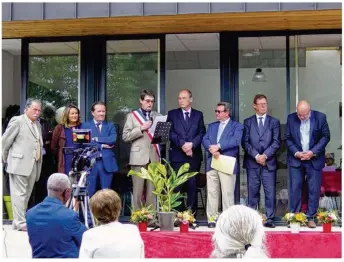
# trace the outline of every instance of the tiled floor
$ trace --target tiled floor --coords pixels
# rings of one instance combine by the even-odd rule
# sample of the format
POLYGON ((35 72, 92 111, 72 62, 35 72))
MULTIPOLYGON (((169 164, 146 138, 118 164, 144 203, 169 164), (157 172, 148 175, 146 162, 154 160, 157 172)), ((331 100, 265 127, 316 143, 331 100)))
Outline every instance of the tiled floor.
MULTIPOLYGON (((2 238, 3 241, 2 246, 3 246, 2 251, 2 258, 31 258, 31 249, 28 240, 28 236, 26 232, 22 232, 13 230, 11 225, 3 225, 2 238)), ((301 227, 301 231, 311 231, 315 232, 318 231, 322 231, 322 227, 318 227, 314 229, 310 229, 306 227, 301 227)), ((273 229, 265 229, 268 231, 289 231, 288 227, 277 227, 273 229)), ((214 229, 210 229, 206 227, 198 227, 195 231, 214 231, 214 229)), ((333 227, 333 231, 340 232, 342 231, 342 227, 333 227)), ((175 231, 179 231, 179 228, 175 228, 175 231)))

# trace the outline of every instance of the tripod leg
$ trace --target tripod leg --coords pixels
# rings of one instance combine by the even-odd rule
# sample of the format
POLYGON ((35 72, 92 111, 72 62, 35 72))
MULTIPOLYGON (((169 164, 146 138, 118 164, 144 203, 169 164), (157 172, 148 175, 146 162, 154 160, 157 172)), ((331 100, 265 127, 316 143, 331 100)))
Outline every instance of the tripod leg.
POLYGON ((81 205, 81 209, 84 216, 84 220, 86 221, 84 221, 86 228, 89 228, 87 214, 87 208, 86 210, 85 205, 83 201, 80 201, 81 205), (85 215, 86 212, 86 217, 85 215))
MULTIPOLYGON (((95 226, 95 219, 91 211, 90 212, 91 219, 93 226, 95 226)), ((89 206, 89 196, 87 196, 87 202, 89 206)))

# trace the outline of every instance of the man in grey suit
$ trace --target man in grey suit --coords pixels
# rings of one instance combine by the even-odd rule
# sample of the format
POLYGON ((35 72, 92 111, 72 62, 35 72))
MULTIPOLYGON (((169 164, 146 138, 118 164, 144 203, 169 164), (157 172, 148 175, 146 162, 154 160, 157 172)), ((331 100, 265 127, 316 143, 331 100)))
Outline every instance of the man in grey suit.
POLYGON ((39 117, 41 110, 41 101, 33 99, 28 99, 25 109, 25 113, 22 115, 13 117, 10 121, 8 126, 2 138, 2 157, 3 163, 7 164, 6 170, 9 174, 10 182, 10 190, 12 203, 13 217, 13 229, 21 231, 27 231, 26 225, 25 214, 28 204, 35 182, 39 180, 42 163, 42 148, 43 144, 41 126, 37 120, 39 117))
MULTIPOLYGON (((142 90, 140 97, 141 108, 134 111, 128 114, 126 120, 123 130, 123 141, 131 143, 131 148, 129 164, 130 164, 132 170, 140 172, 142 167, 146 167, 151 162, 158 162, 160 159, 160 150, 158 145, 152 145, 151 142, 152 135, 148 131, 152 124, 152 122, 157 115, 162 115, 152 110, 155 101, 155 97, 152 91, 142 90)), ((134 210, 141 208, 142 204, 143 204, 141 198, 143 193, 145 180, 146 182, 146 193, 145 197, 146 201, 146 205, 152 205, 155 210, 156 208, 156 197, 152 192, 154 188, 153 184, 149 181, 133 176, 133 206, 134 210)))

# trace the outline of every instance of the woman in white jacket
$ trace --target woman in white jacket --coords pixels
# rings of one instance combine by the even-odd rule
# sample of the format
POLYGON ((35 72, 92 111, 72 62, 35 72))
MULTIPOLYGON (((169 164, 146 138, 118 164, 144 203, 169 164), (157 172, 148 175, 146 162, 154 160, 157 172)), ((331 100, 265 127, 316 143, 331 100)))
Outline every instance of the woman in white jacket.
POLYGON ((98 226, 87 231, 83 235, 82 241, 79 254, 79 258, 144 258, 144 244, 139 232, 137 226, 118 222, 118 218, 121 210, 121 199, 115 191, 109 189, 105 189, 97 192, 90 200, 90 207, 91 211, 94 216, 98 226))

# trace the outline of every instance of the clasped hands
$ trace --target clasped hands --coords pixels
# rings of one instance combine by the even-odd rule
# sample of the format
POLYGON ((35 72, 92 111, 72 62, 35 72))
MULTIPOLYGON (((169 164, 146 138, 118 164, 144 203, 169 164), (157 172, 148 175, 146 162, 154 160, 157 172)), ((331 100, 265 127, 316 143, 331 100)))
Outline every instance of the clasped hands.
POLYGON ((266 166, 266 160, 267 158, 265 154, 259 154, 261 155, 257 155, 256 158, 255 157, 257 163, 263 166, 266 166))
POLYGON ((295 154, 296 158, 298 158, 303 161, 304 160, 310 160, 314 155, 315 154, 311 151, 307 151, 305 152, 298 152, 295 154))
POLYGON ((215 159, 218 159, 220 155, 220 151, 219 153, 220 148, 219 145, 215 144, 217 145, 212 145, 209 147, 209 151, 213 156, 215 159))
POLYGON ((193 153, 192 149, 193 145, 193 143, 191 142, 185 142, 183 146, 182 145, 182 150, 184 151, 187 156, 192 157, 193 153))

